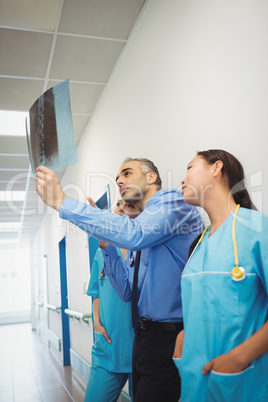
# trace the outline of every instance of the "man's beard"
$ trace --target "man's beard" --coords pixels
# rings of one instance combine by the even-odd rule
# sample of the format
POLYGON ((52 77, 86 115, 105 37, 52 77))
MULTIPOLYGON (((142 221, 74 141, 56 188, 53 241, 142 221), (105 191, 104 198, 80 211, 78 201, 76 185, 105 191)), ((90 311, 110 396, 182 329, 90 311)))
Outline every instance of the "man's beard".
POLYGON ((137 188, 130 188, 132 189, 127 189, 125 193, 127 194, 124 194, 124 192, 121 196, 123 200, 127 203, 134 204, 138 202, 138 201, 142 201, 144 199, 144 195, 141 189, 138 190, 137 188))

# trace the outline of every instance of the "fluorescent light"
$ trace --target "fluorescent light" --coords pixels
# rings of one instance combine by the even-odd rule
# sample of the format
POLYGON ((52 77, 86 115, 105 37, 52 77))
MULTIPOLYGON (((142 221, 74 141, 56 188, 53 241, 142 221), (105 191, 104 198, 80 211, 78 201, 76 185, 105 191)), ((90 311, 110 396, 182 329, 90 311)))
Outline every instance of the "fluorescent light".
POLYGON ((23 201, 25 198, 25 191, 0 191, 0 201, 23 201))
POLYGON ((19 221, 15 222, 0 222, 0 229, 16 228, 20 228, 21 224, 21 222, 19 221))
POLYGON ((18 239, 0 239, 0 244, 8 244, 17 243, 18 241, 18 239))
POLYGON ((0 227, 0 233, 4 233, 2 232, 7 233, 11 233, 18 232, 19 230, 19 228, 13 228, 15 229, 10 228, 2 229, 0 227))
POLYGON ((19 231, 19 230, 21 226, 21 222, 0 222, 0 232, 14 232, 19 231))
POLYGON ((28 112, 22 111, 10 111, 0 110, 0 135, 11 136, 26 136, 25 119, 28 114, 28 112))

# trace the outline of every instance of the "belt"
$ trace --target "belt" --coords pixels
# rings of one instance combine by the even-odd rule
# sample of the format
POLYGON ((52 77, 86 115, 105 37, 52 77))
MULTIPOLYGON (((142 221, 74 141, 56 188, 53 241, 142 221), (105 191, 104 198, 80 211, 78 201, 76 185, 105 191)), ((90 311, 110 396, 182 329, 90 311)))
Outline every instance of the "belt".
POLYGON ((139 324, 142 330, 153 331, 157 332, 158 331, 179 332, 183 329, 183 322, 164 322, 152 321, 142 318, 141 317, 139 324))

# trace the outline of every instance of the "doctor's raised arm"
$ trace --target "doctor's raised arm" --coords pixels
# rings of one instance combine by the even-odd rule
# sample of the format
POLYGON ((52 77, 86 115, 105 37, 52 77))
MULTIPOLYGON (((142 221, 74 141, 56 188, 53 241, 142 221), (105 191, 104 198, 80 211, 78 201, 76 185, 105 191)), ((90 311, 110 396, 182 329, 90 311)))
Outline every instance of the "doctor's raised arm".
POLYGON ((117 177, 117 182, 122 197, 125 201, 134 203, 141 202, 143 211, 137 219, 131 220, 126 216, 119 216, 84 203, 66 196, 54 172, 43 166, 37 167, 35 181, 37 183, 36 190, 41 199, 49 206, 58 211, 60 218, 68 220, 99 240, 105 241, 116 246, 135 251, 157 245, 169 240, 173 236, 180 233, 189 237, 199 233, 202 226, 202 221, 196 209, 184 203, 180 193, 174 190, 162 194, 155 183, 157 175, 153 172, 144 173, 141 170, 141 177, 136 178, 131 162, 126 165, 131 167, 123 169, 117 177), (135 183, 127 186, 121 177, 123 175, 134 176, 135 183))

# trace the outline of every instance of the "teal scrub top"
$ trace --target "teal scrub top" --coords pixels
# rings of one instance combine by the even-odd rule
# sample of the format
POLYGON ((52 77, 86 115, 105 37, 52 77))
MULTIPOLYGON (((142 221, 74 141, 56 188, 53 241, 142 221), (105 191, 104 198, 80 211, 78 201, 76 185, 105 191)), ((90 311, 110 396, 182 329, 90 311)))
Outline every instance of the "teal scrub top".
MULTIPOLYGON (((110 345, 101 333, 95 332, 95 341, 92 347, 92 365, 102 367, 111 372, 122 373, 128 373, 132 372, 132 352, 134 336, 134 331, 132 327, 131 312, 131 303, 121 301, 115 291, 112 287, 107 276, 100 278, 104 265, 102 254, 100 249, 98 249, 94 258, 87 295, 94 297, 99 297, 100 307, 100 314, 102 326, 104 326, 112 342, 110 345)), ((119 255, 122 257, 120 249, 117 249, 119 255)))
POLYGON ((201 374, 204 365, 217 356, 228 352, 251 336, 264 324, 268 317, 268 218, 257 211, 240 208, 238 212, 236 227, 236 238, 238 250, 239 265, 245 269, 246 277, 240 281, 234 281, 231 277, 231 272, 235 265, 232 232, 233 215, 232 213, 210 238, 208 231, 190 258, 182 274, 182 299, 185 335, 182 358, 174 360, 181 376, 182 386, 181 402, 200 402, 204 401, 235 402, 268 401, 268 352, 252 362, 242 372, 233 374, 225 374, 212 371, 206 375, 201 374))

